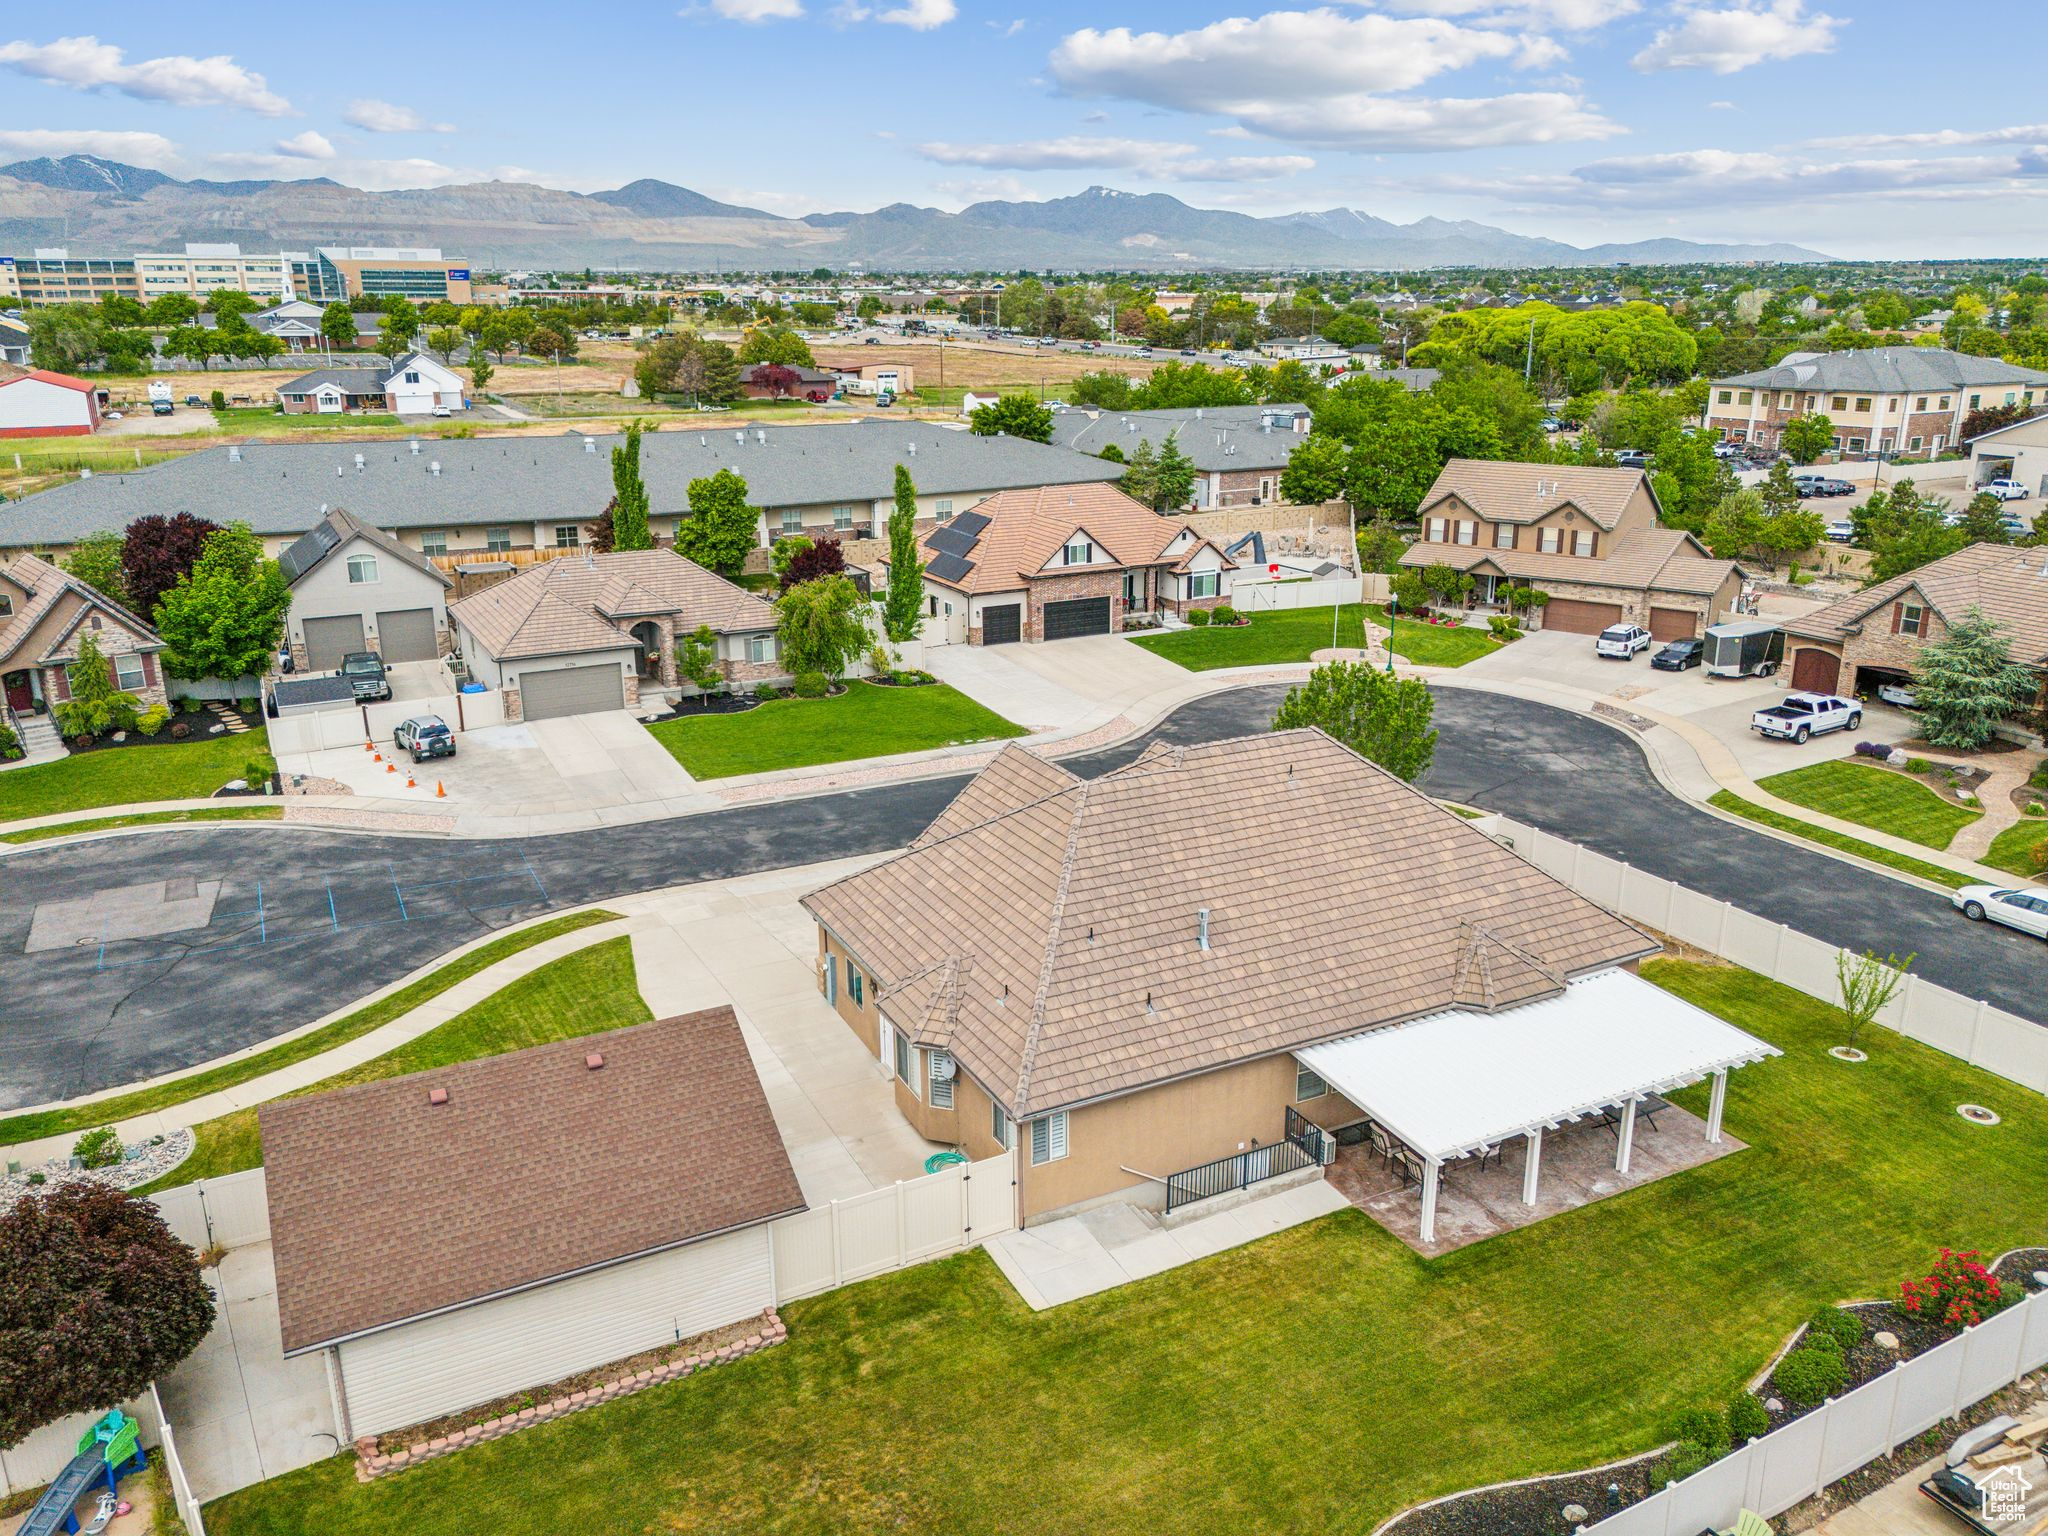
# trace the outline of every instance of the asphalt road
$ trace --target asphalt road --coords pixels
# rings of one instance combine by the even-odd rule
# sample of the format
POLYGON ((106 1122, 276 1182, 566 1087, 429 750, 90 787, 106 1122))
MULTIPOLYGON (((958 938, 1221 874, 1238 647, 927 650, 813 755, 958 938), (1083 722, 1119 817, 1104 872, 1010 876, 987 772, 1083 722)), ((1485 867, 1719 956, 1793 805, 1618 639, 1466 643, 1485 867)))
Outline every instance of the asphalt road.
MULTIPOLYGON (((889 786, 590 833, 490 842, 436 842, 230 826, 128 837, 11 855, 0 864, 0 1109, 143 1079, 257 1043, 339 1007, 479 934, 555 909, 662 887, 894 848, 907 843, 959 789, 959 778, 889 786), (180 877, 221 884, 206 926, 156 937, 107 936, 65 949, 27 950, 37 906, 180 877)), ((1479 691, 1439 690, 1437 763, 1424 784, 1434 793, 1500 811, 1841 946, 1916 953, 1915 970, 1930 980, 2048 1023, 2048 956, 2036 940, 1960 918, 1943 897, 1707 816, 1663 791, 1629 737, 1582 716, 1479 691)), ((1187 744, 1264 730, 1284 689, 1266 686, 1215 695, 1182 708, 1141 741, 1067 761, 1089 777, 1127 762, 1154 738, 1187 744)))

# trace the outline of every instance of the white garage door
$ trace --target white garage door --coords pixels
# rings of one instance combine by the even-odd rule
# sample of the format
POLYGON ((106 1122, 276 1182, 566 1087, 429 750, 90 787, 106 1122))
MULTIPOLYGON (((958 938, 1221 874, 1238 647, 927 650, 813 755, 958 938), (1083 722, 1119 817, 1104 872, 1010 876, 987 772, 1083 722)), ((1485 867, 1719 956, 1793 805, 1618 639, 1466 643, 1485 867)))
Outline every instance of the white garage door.
POLYGON ((774 1302, 769 1227, 760 1226, 596 1271, 386 1331, 340 1346, 350 1432, 359 1436, 400 1428, 565 1377, 758 1314, 774 1302))
POLYGON ((366 650, 363 619, 359 614, 304 619, 303 628, 308 654, 308 668, 312 671, 330 671, 339 668, 345 654, 366 650))
POLYGON ((518 677, 523 719, 531 721, 623 708, 623 673, 615 662, 596 665, 523 673, 518 677))
POLYGON ((434 659, 438 654, 433 611, 430 607, 377 613, 376 617, 380 654, 387 663, 434 659))

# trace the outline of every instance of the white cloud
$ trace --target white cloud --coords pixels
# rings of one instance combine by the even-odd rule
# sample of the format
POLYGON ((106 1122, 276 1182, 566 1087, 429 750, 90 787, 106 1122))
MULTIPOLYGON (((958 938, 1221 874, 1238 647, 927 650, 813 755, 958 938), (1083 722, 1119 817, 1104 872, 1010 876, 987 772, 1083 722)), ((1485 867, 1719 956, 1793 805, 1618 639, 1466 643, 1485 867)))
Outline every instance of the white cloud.
POLYGON ((326 176, 344 185, 371 190, 411 189, 489 180, 495 173, 486 169, 458 167, 423 158, 323 158, 315 170, 304 154, 287 151, 281 144, 277 152, 225 152, 208 157, 209 168, 232 178, 269 179, 303 179, 310 175, 326 176))
MULTIPOLYGON (((798 19, 806 13, 801 0, 710 0, 708 9, 720 18, 751 24, 798 19)), ((685 17, 701 14, 707 7, 692 5, 677 13, 685 17)))
POLYGON ((444 134, 456 132, 455 124, 429 122, 415 109, 372 98, 352 100, 343 115, 344 122, 366 131, 378 133, 429 132, 444 134))
POLYGON ((1716 100, 1708 103, 1709 110, 1726 111, 1738 110, 1735 102, 1725 100, 1716 100))
POLYGON ((900 5, 878 10, 853 0, 846 0, 833 13, 841 22, 854 23, 873 21, 884 24, 902 26, 919 31, 933 30, 955 19, 958 14, 956 0, 906 0, 900 5))
POLYGON ((1842 20, 1820 13, 1806 14, 1803 0, 1768 0, 1767 4, 1750 2, 1723 9, 1683 7, 1677 11, 1677 25, 1661 29, 1649 45, 1632 59, 1633 68, 1643 71, 1700 67, 1725 76, 1761 63, 1832 51, 1842 20))
POLYGON ((1552 27, 1573 32, 1589 32, 1640 10, 1640 0, 1389 0, 1388 9, 1408 14, 1444 17, 1481 17, 1491 24, 1530 27, 1552 27))
POLYGON ((1043 195, 1014 176, 943 180, 933 184, 933 190, 957 206, 986 201, 1032 202, 1044 200, 1043 195))
POLYGON ((129 63, 120 48, 88 35, 59 38, 48 45, 17 41, 0 45, 0 63, 32 78, 77 89, 110 91, 141 100, 186 107, 225 106, 272 117, 292 116, 291 103, 270 90, 263 76, 235 63, 227 54, 202 59, 184 55, 170 55, 129 63))
POLYGON ((1053 139, 1008 143, 965 144, 932 141, 918 146, 921 154, 937 163, 1003 170, 1130 170, 1150 180, 1237 182, 1267 180, 1312 169, 1316 161, 1305 155, 1203 157, 1192 144, 1076 135, 1053 139))
POLYGON ((990 20, 984 24, 996 32, 1003 39, 1015 37, 1027 28, 1028 21, 1022 17, 1005 22, 990 20))
POLYGON ((1481 63, 1527 69, 1553 65, 1565 56, 1554 40, 1539 34, 1460 25, 1442 18, 1354 15, 1324 8, 1231 19, 1180 34, 1084 29, 1066 36, 1050 56, 1051 73, 1068 95, 1122 98, 1166 109, 1224 116, 1261 135, 1347 149, 1423 150, 1599 139, 1622 131, 1572 91, 1542 91, 1474 99, 1393 96, 1444 73, 1481 63))
MULTIPOLYGON (((1206 130, 1209 136, 1242 140, 1247 140, 1255 137, 1249 130, 1238 124, 1232 124, 1206 130)), ((1106 114, 1098 115, 1106 118, 1106 114)))
POLYGON ((0 155, 10 159, 88 155, 159 170, 169 170, 178 164, 177 146, 169 139, 154 132, 102 130, 0 129, 0 155))
POLYGON ((337 158, 337 152, 332 142, 319 132, 309 129, 299 134, 277 142, 275 149, 281 155, 304 159, 331 160, 337 158))
POLYGON ((1907 133, 1852 135, 1811 140, 1808 146, 1816 148, 1851 149, 1904 147, 1973 147, 2012 144, 2048 144, 2048 124, 2029 124, 1983 130, 1939 130, 1907 133))

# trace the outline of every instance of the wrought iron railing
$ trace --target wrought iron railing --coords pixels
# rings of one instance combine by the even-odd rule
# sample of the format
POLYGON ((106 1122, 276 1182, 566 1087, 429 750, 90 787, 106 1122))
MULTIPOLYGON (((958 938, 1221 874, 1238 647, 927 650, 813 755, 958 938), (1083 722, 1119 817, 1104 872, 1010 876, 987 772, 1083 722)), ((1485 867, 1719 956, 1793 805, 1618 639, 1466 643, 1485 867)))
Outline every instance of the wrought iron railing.
POLYGON ((1307 1137, 1297 1140, 1292 1133, 1296 1120, 1319 1138, 1324 1134, 1289 1109, 1288 1136, 1265 1146, 1255 1144, 1248 1150, 1170 1175, 1167 1180, 1167 1214, 1196 1202, 1238 1190, 1274 1177, 1319 1165, 1323 1160, 1319 1141, 1311 1143, 1307 1137))
POLYGON ((1299 1146, 1321 1165, 1330 1162, 1334 1143, 1328 1133, 1302 1115, 1293 1106, 1287 1106, 1284 1124, 1286 1138, 1299 1146))

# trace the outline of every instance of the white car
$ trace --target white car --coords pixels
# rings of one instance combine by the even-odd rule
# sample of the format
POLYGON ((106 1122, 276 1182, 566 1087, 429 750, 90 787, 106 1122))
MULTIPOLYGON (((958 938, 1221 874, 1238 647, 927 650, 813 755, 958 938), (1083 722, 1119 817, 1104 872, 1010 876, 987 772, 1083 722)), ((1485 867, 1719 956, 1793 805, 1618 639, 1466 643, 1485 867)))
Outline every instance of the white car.
POLYGON ((1988 885, 1971 885, 1955 890, 1951 903, 1973 921, 1993 921, 2005 924, 2037 937, 2048 938, 2048 888, 2005 888, 1988 885))
POLYGON ((1853 522, 1846 520, 1836 520, 1825 524, 1824 536, 1830 542, 1847 544, 1853 541, 1855 530, 1853 522))
POLYGON ((1897 707, 1907 709, 1917 708, 1917 697, 1911 685, 1897 682, 1880 683, 1876 691, 1879 700, 1897 707))
POLYGON ((2002 501, 2025 499, 2031 494, 2028 489, 2022 482, 2009 478, 1999 478, 1987 482, 1980 487, 1980 491, 1990 493, 2002 501))
POLYGON ((1627 660, 1653 644, 1653 637, 1648 630, 1636 625, 1616 625, 1603 630, 1596 639, 1596 654, 1601 657, 1609 657, 1627 660))
POLYGON ((1753 713, 1751 729, 1766 737, 1785 739, 1802 744, 1814 735, 1840 729, 1855 730, 1863 719, 1860 706, 1853 701, 1839 696, 1794 692, 1787 695, 1783 703, 1753 713))
POLYGON ((447 418, 452 417, 453 413, 452 409, 444 404, 433 406, 431 416, 438 418, 447 418))

